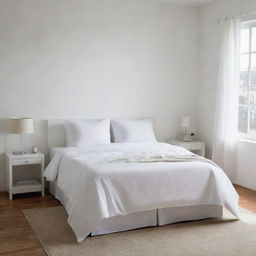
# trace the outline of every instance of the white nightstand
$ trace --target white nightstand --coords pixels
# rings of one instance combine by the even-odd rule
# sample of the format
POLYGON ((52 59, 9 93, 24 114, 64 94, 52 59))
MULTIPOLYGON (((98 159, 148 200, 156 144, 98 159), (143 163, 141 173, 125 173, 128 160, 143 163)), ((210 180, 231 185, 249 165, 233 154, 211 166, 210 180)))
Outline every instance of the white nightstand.
POLYGON ((169 143, 175 145, 182 147, 194 153, 203 157, 205 157, 205 143, 203 142, 195 141, 187 142, 175 140, 170 140, 169 143))
POLYGON ((44 156, 42 153, 15 155, 11 153, 6 153, 6 184, 8 189, 9 195, 9 199, 12 200, 14 194, 33 192, 37 192, 41 191, 42 196, 44 196, 44 179, 43 175, 44 169, 44 156), (26 167, 30 169, 29 171, 33 173, 33 180, 35 181, 28 184, 17 184, 17 175, 20 179, 23 173, 26 177, 26 179, 29 179, 28 174, 25 169, 26 167), (32 170, 29 167, 29 165, 39 165, 37 168, 39 170, 34 170, 36 166, 34 166, 32 170), (37 171, 37 174, 32 172, 37 171), (15 167, 19 167, 16 170, 15 167))

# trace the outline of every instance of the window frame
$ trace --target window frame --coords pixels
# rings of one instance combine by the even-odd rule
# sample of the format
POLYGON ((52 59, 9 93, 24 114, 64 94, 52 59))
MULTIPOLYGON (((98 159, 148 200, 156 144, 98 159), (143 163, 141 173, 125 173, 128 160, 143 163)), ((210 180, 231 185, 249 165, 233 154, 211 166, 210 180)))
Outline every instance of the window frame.
MULTIPOLYGON (((238 139, 247 140, 256 141, 256 134, 254 135, 249 133, 250 125, 250 114, 251 108, 250 97, 251 77, 252 77, 251 73, 252 69, 252 55, 255 54, 256 56, 256 50, 254 51, 252 51, 252 31, 254 27, 256 30, 256 20, 249 20, 251 21, 246 21, 242 22, 241 31, 245 29, 249 29, 249 51, 247 52, 240 52, 240 57, 243 55, 248 55, 248 62, 249 60, 248 67, 248 104, 240 104, 238 101, 238 110, 239 112, 239 107, 247 107, 248 120, 247 121, 247 133, 243 133, 238 131, 238 139)), ((238 99, 239 101, 240 94, 239 92, 238 99)), ((239 118, 238 116, 238 121, 237 126, 239 123, 239 118)), ((240 72, 241 75, 241 69, 239 72, 240 72)))

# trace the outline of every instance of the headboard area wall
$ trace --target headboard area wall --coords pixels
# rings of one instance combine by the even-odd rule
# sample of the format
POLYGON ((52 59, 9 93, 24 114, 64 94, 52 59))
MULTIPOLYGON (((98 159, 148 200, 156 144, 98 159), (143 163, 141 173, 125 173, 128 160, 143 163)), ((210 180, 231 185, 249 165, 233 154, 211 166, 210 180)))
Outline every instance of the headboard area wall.
POLYGON ((0 66, 1 71, 0 80, 0 190, 4 188, 4 153, 19 149, 19 136, 9 134, 1 129, 1 119, 5 127, 6 118, 28 116, 34 119, 34 133, 23 136, 24 150, 30 150, 36 144, 41 152, 48 154, 48 148, 54 145, 63 145, 63 134, 58 123, 62 119, 117 118, 152 117, 158 139, 163 140, 176 136, 180 130, 179 117, 186 114, 196 117, 197 110, 198 74, 198 9, 169 3, 164 1, 112 0, 57 0, 53 1, 15 0, 1 1, 0 16, 0 47, 1 51, 0 66))

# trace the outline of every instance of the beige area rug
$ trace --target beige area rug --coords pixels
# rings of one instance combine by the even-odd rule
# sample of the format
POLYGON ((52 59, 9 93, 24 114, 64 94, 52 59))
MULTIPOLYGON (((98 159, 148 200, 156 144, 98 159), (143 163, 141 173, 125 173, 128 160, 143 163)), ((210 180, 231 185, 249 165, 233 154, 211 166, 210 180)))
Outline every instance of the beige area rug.
POLYGON ((42 246, 49 256, 153 256, 246 256, 256 256, 256 214, 241 208, 241 220, 237 221, 230 214, 226 213, 224 219, 212 219, 174 224, 161 227, 146 228, 100 236, 86 238, 82 243, 77 244, 73 233, 67 222, 67 216, 63 206, 53 207, 24 210, 24 214, 40 241, 42 246))

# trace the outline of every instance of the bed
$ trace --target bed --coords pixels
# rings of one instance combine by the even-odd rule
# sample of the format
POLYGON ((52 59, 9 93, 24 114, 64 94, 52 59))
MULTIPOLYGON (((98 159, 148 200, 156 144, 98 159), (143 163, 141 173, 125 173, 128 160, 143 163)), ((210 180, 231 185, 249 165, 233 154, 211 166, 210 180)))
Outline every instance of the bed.
POLYGON ((79 243, 89 235, 99 235, 138 228, 168 224, 182 221, 195 220, 213 217, 222 217, 223 207, 229 210, 234 216, 238 217, 238 196, 231 183, 223 171, 213 163, 203 158, 199 158, 190 152, 177 146, 161 143, 114 143, 81 148, 65 147, 65 139, 62 120, 50 120, 48 124, 48 144, 51 150, 51 160, 45 172, 45 176, 50 183, 50 191, 64 206, 69 216, 68 221, 76 236, 79 243))

